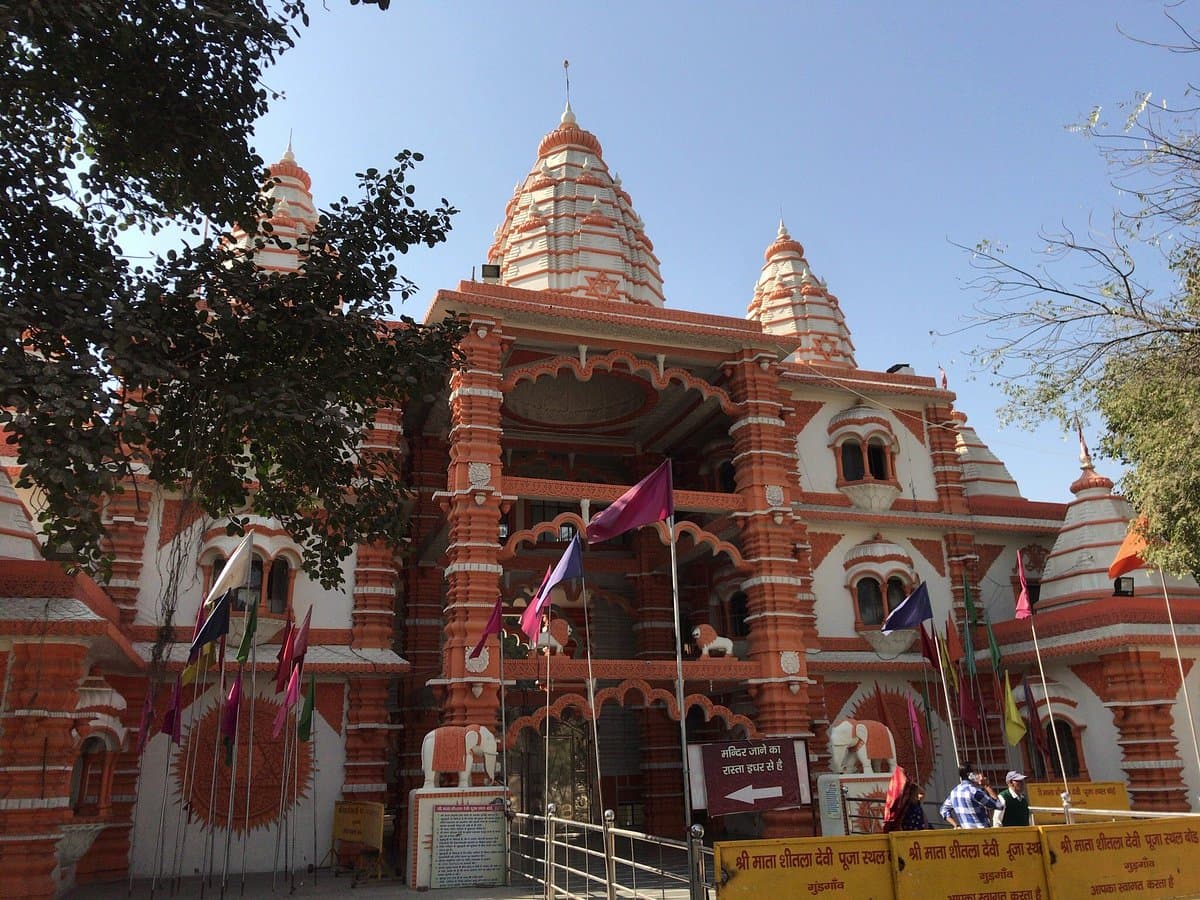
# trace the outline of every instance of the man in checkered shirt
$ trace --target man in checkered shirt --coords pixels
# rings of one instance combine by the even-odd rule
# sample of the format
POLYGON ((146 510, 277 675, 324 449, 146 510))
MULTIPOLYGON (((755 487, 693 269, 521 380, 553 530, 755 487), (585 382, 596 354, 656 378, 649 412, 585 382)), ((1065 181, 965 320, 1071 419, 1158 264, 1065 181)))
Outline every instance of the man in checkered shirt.
POLYGON ((967 763, 959 767, 960 782, 950 793, 940 808, 940 815, 954 828, 986 828, 991 826, 992 812, 1003 807, 995 792, 988 783, 986 776, 976 770, 971 764, 967 763))

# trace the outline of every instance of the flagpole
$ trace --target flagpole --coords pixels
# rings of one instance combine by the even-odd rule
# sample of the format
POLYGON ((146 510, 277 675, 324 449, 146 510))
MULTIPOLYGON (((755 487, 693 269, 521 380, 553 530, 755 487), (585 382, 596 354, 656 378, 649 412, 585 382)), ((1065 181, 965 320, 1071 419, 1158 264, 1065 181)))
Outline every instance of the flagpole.
MULTIPOLYGON (((592 662, 592 644, 590 630, 590 615, 588 609, 592 597, 587 590, 586 579, 581 580, 584 615, 588 685, 588 701, 592 716, 592 729, 596 771, 596 795, 600 809, 591 811, 594 823, 600 824, 605 822, 603 804, 601 761, 598 732, 599 711, 596 706, 595 695, 595 679, 592 662), (599 812, 598 819, 595 814, 599 812)), ((613 891, 613 884, 611 878, 613 871, 609 840, 605 838, 604 842, 605 870, 605 884, 611 896, 613 891)), ((606 833, 609 826, 604 825, 606 833)))
POLYGON ((1031 614, 1029 617, 1035 654, 1041 678, 1057 755, 1064 788, 1064 803, 1069 797, 1069 790, 1068 777, 1063 759, 1060 740, 1056 726, 1052 704, 1048 688, 1036 632, 1035 618, 1031 614))
POLYGON ((290 736, 290 730, 286 728, 286 720, 285 722, 283 752, 281 758, 280 796, 278 814, 276 821, 276 841, 273 856, 272 888, 274 892, 278 874, 279 854, 284 825, 284 807, 286 795, 287 783, 289 779, 290 771, 288 764, 288 755, 290 736))
POLYGON ((225 680, 225 638, 223 634, 218 644, 219 666, 219 690, 216 707, 217 711, 217 725, 214 739, 210 786, 210 793, 207 812, 208 816, 208 831, 204 844, 205 864, 207 868, 207 877, 201 884, 201 899, 206 886, 211 886, 215 861, 215 830, 216 826, 215 809, 216 783, 220 738, 220 721, 223 711, 226 693, 225 680))
MULTIPOLYGON (((690 836, 692 821, 692 806, 686 725, 686 715, 682 658, 682 643, 680 629, 680 603, 675 536, 674 513, 666 518, 669 533, 675 646, 676 678, 676 698, 679 711, 685 821, 685 832, 684 839, 688 841, 689 858, 692 854, 692 843, 690 836)), ((689 873, 689 879, 695 870, 694 861, 689 873)))
MULTIPOLYGON (((950 706, 950 697, 945 672, 945 667, 942 656, 941 648, 938 647, 938 667, 943 689, 947 719, 947 723, 949 727, 954 755, 956 768, 961 767, 961 759, 957 739, 954 728, 954 720, 950 706)), ((938 638, 935 627, 934 634, 935 642, 938 638)))
POLYGON ((202 684, 198 687, 194 679, 192 683, 193 693, 192 700, 189 705, 188 740, 185 750, 184 766, 181 781, 180 803, 176 818, 176 828, 173 845, 172 895, 179 886, 182 866, 180 841, 190 826, 191 811, 190 794, 193 787, 198 756, 195 745, 199 742, 192 740, 196 714, 197 700, 207 688, 207 667, 199 675, 202 684), (182 815, 187 808, 187 816, 182 815))
MULTIPOLYGON (((549 760, 550 752, 550 710, 551 680, 550 649, 548 643, 544 650, 546 657, 546 676, 544 761, 543 813, 545 817, 545 834, 549 835, 553 831, 550 821, 551 812, 549 774, 550 770, 549 760)), ((554 859, 554 848, 548 839, 546 843, 545 876, 545 890, 547 900, 553 900, 552 882, 554 859)))
MULTIPOLYGON (((171 757, 171 739, 168 734, 165 756, 158 833, 155 844, 155 855, 156 861, 149 895, 153 898, 163 866, 163 853, 165 841, 163 835, 165 824, 165 816, 168 796, 167 789, 171 757)), ((130 890, 132 893, 132 874, 133 866, 131 841, 131 858, 130 865, 131 873, 130 890)))
MULTIPOLYGON (((315 720, 315 712, 313 712, 309 723, 309 739, 312 744, 312 763, 310 768, 312 773, 313 846, 312 865, 312 873, 314 886, 317 878, 318 859, 318 825, 317 818, 319 806, 317 796, 318 771, 317 762, 316 736, 317 730, 315 720)), ((314 695, 315 704, 315 680, 311 685, 314 695)))
POLYGON ((1163 570, 1160 566, 1158 569, 1169 626, 1179 670, 1186 714, 1188 721, 1194 749, 1197 760, 1198 771, 1200 771, 1200 743, 1197 739, 1197 733, 1186 681, 1186 674, 1184 669, 1174 621, 1163 570))
POLYGON ((249 719, 247 765, 247 781, 245 799, 244 824, 241 853, 240 895, 244 895, 245 886, 246 860, 250 831, 249 823, 254 749, 255 719, 257 684, 256 650, 257 636, 251 641, 251 670, 250 685, 251 689, 249 719))
MULTIPOLYGON (((293 743, 293 768, 292 791, 292 802, 289 812, 289 824, 290 822, 290 814, 298 812, 299 749, 298 720, 298 714, 293 705, 292 714, 292 726, 297 732, 296 738, 293 743)), ((290 830, 290 858, 291 862, 290 875, 291 893, 295 893, 295 869, 296 843, 299 826, 298 820, 290 830)))
MULTIPOLYGON (((220 896, 223 900, 228 883, 229 860, 231 852, 231 844, 233 825, 234 802, 239 751, 238 730, 238 718, 240 718, 240 702, 241 696, 239 688, 238 701, 238 706, 235 711, 234 726, 234 732, 232 736, 233 748, 230 770, 230 784, 227 811, 227 829, 220 896)), ((239 669, 238 684, 241 684, 241 673, 239 669)))

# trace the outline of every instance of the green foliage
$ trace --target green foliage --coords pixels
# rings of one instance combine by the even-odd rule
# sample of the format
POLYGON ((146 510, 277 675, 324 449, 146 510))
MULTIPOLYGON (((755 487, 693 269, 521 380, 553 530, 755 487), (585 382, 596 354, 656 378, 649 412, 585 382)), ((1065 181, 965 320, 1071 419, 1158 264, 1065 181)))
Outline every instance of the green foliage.
POLYGON ((253 251, 286 244, 254 225, 265 215, 264 164, 246 140, 271 98, 261 76, 307 21, 302 1, 268 4, 254 0, 44 0, 0 2, 6 52, 0 63, 0 366, 0 425, 16 448, 22 486, 35 488, 47 545, 92 572, 106 569, 102 500, 144 477, 177 487, 213 518, 253 513, 278 519, 304 548, 306 568, 328 585, 340 579, 339 562, 362 540, 400 541, 404 474, 395 455, 359 450, 376 410, 422 395, 454 362, 458 323, 380 325, 395 295, 404 300, 416 289, 396 269, 395 253, 444 241, 454 209, 444 200, 432 211, 417 208, 406 176, 421 156, 403 151, 392 168, 360 174, 361 200, 333 203, 301 247, 302 271, 271 275, 254 267, 253 251), (123 254, 118 239, 128 227, 155 233, 182 223, 196 236, 207 222, 243 224, 250 234, 239 246, 231 232, 136 267, 123 254))

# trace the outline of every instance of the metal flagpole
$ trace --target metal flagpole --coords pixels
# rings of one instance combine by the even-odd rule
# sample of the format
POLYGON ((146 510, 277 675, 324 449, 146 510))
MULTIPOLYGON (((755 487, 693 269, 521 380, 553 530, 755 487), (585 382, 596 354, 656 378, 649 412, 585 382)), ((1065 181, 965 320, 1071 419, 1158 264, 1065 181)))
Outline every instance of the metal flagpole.
MULTIPOLYGON (((312 763, 310 767, 312 775, 313 843, 312 868, 313 882, 316 882, 319 858, 317 854, 318 850, 318 824, 317 819, 319 806, 317 796, 318 769, 316 744, 317 740, 316 714, 315 708, 311 715, 309 727, 309 739, 311 743, 312 763)), ((315 683, 309 683, 314 693, 314 708, 315 706, 315 683)))
MULTIPOLYGON (((163 853, 165 842, 164 836, 165 816, 168 797, 167 787, 171 758, 171 740, 168 734, 165 757, 158 832, 155 845, 155 856, 156 862, 150 890, 151 897, 153 897, 163 868, 163 853)), ((132 894, 132 878, 133 864, 131 851, 130 868, 131 872, 130 885, 130 891, 132 894)), ((176 711, 177 716, 180 711, 176 711)))
MULTIPOLYGON (((586 579, 581 580, 583 602, 588 680, 588 701, 592 714, 592 729, 596 771, 596 794, 599 801, 599 822, 604 823, 600 748, 598 734, 598 723, 599 711, 596 706, 595 695, 595 680, 592 663, 592 652, 590 628, 590 616, 588 610, 591 597, 587 591, 586 579)), ((613 869, 610 848, 610 842, 606 837, 604 841, 605 863, 605 878, 609 896, 613 896, 614 885, 611 880, 613 869)), ((606 832, 609 826, 605 825, 606 832)))
MULTIPOLYGON (((238 735, 239 731, 237 717, 234 721, 234 733, 232 737, 233 747, 232 758, 230 768, 230 782, 227 812, 227 828, 220 895, 223 900, 228 884, 229 861, 231 853, 231 843, 233 827, 234 804, 238 758, 238 735)), ((240 688, 239 690, 237 716, 240 717, 240 688)), ((241 673, 239 669, 239 684, 241 677, 241 673)))
POLYGON ((257 634, 251 644, 250 652, 251 656, 250 699, 247 763, 247 779, 245 799, 244 826, 242 839, 241 858, 240 895, 244 895, 246 867, 246 857, 250 834, 250 803, 253 767, 257 681, 256 651, 257 634))
POLYGON ((1162 568, 1160 567, 1158 571, 1172 639, 1179 670, 1186 714, 1197 759, 1198 770, 1200 770, 1200 743, 1197 739, 1197 733, 1186 681, 1186 675, 1183 665, 1169 597, 1162 568))
MULTIPOLYGON (((544 758, 543 811, 546 818, 545 833, 549 836, 553 831, 550 821, 551 811, 553 806, 550 802, 549 767, 550 747, 550 706, 551 684, 550 649, 548 642, 544 650, 546 657, 546 680, 544 758)), ((554 851, 551 841, 546 839, 546 857, 545 888, 547 900, 553 900, 552 894, 554 851)))
POLYGON ((203 696, 207 689, 208 671, 206 667, 200 674, 200 686, 193 681, 193 694, 189 708, 188 739, 185 753, 183 777, 181 782, 180 806, 177 812, 174 842, 173 877, 172 895, 179 886, 182 873, 182 853, 181 840, 190 828, 192 809, 190 799, 191 792, 194 787, 196 767, 198 763, 198 736, 192 740, 196 722, 197 699, 203 696), (183 814, 185 807, 188 812, 185 818, 183 814))
POLYGON ((293 705, 291 719, 291 726, 297 733, 293 742, 293 767, 292 790, 292 803, 289 811, 290 837, 290 883, 291 893, 295 893, 295 859, 296 853, 295 848, 300 822, 290 823, 290 814, 298 812, 299 749, 298 720, 298 713, 293 705))
POLYGON ((210 782, 210 792, 207 813, 209 821, 207 833, 204 844, 204 864, 207 868, 207 876, 201 883, 200 897, 203 898, 206 885, 211 887, 215 857, 215 829, 216 825, 215 808, 216 777, 218 763, 220 736, 220 720, 225 699, 225 635, 220 638, 218 649, 219 663, 219 692, 217 698, 217 721, 214 740, 210 782))
MULTIPOLYGON (((943 689, 947 719, 951 737, 956 769, 962 765, 957 739, 954 728, 954 720, 950 705, 950 698, 941 648, 937 646, 938 654, 938 667, 943 689)), ((938 640, 935 628, 934 635, 934 641, 938 640)))
POLYGON ((1049 693, 1037 638, 1035 617, 1031 614, 1029 618, 1031 626, 1034 647, 1051 725, 1051 731, 1053 735, 1064 787, 1064 803, 1069 801, 1069 787, 1066 769, 1063 759, 1060 740, 1055 722, 1052 704, 1049 693))
POLYGON ((280 844, 283 835, 284 821, 284 807, 286 792, 290 771, 288 764, 288 753, 290 734, 285 721, 284 738, 284 746, 281 758, 280 793, 279 811, 276 823, 276 839, 273 857, 272 890, 275 889, 278 871, 280 844))

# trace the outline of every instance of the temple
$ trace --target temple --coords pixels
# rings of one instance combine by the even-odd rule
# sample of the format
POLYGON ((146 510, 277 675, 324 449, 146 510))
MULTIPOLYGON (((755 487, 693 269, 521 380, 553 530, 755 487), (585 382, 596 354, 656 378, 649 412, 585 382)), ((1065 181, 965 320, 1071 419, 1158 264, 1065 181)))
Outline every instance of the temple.
MULTIPOLYGON (((0 566, 0 896, 54 896, 76 884, 152 874, 159 855, 180 857, 185 873, 201 866, 206 840, 225 844, 226 797, 233 796, 233 838, 252 870, 270 869, 280 808, 283 739, 270 736, 281 698, 271 677, 285 622, 313 614, 305 672, 316 676, 314 738, 301 746, 288 812, 327 848, 335 799, 377 800, 403 817, 409 790, 422 784, 421 740, 437 725, 485 725, 502 738, 502 774, 519 808, 591 820, 611 808, 621 826, 681 838, 685 821, 679 730, 684 715, 690 743, 779 736, 806 740, 813 773, 831 768, 830 726, 845 718, 889 720, 899 764, 939 792, 955 770, 945 706, 915 630, 881 634, 882 619, 922 581, 927 584, 939 633, 949 618, 974 665, 978 729, 954 721, 968 757, 990 771, 1018 768, 1050 781, 1061 776, 1057 743, 1068 778, 1125 782, 1135 810, 1194 810, 1200 781, 1163 594, 1169 592, 1192 695, 1200 691, 1192 666, 1200 639, 1200 589, 1138 569, 1118 597, 1107 572, 1133 513, 1082 446, 1079 461, 1056 459, 1075 499, 1065 505, 1026 499, 1002 461, 985 446, 942 379, 855 356, 852 297, 846 309, 783 223, 764 227, 765 257, 756 277, 747 260, 746 315, 705 315, 672 307, 644 220, 592 134, 568 106, 503 211, 482 279, 437 292, 426 319, 465 315, 464 360, 436 397, 381 413, 365 441, 403 456, 413 489, 407 550, 363 544, 346 563, 342 589, 326 589, 303 573, 299 549, 275 522, 252 518, 255 556, 238 604, 260 600, 253 683, 254 753, 241 726, 236 767, 214 759, 221 693, 212 676, 186 688, 182 743, 176 747, 159 728, 202 598, 238 541, 167 489, 141 482, 105 507, 113 574, 103 585, 41 557, 35 497, 12 488, 19 471, 12 448, 1 442, 0 566), (680 619, 673 614, 671 533, 663 522, 584 550, 584 578, 553 590, 542 654, 521 638, 514 623, 548 568, 592 516, 665 460, 672 461, 680 619), (1007 745, 1002 720, 1004 671, 1038 740, 1007 745), (1020 552, 1032 594, 1046 684, 1038 677, 1030 621, 1014 619, 1020 552), (469 657, 500 596, 509 628, 469 657), (684 710, 674 696, 676 628, 684 640, 684 710), (168 577, 182 584, 172 621, 164 621, 161 601, 168 577), (177 636, 160 663, 151 658, 164 624, 177 636)), ((289 150, 273 168, 275 233, 296 236, 316 224, 311 179, 289 150)), ((805 808, 709 820, 709 835, 778 836, 814 833, 814 813, 805 808)), ((259 262, 285 271, 299 260, 279 251, 259 262)))

